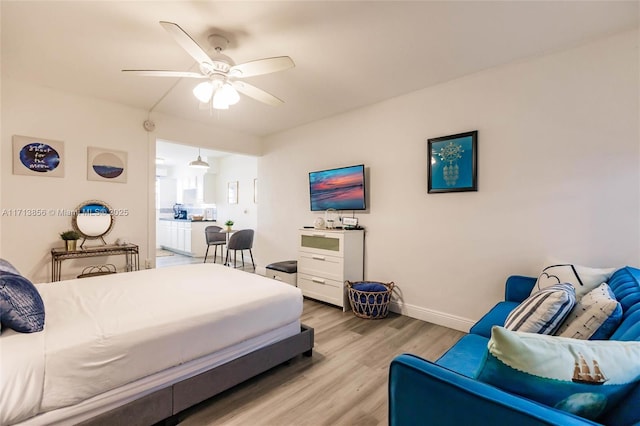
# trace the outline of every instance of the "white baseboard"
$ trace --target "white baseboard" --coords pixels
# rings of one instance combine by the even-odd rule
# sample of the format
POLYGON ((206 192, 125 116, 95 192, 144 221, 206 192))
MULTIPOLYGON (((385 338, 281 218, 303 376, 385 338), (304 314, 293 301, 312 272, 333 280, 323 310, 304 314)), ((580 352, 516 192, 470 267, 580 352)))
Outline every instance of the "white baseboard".
POLYGON ((421 307, 403 303, 396 301, 392 301, 390 305, 390 310, 394 312, 424 321, 443 326, 464 332, 469 332, 470 329, 476 321, 469 319, 421 307))

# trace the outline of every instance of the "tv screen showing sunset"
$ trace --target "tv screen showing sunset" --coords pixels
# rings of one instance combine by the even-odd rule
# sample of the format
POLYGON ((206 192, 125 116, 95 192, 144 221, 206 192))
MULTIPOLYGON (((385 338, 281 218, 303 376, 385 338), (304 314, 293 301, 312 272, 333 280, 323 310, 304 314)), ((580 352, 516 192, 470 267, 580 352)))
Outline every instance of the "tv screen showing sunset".
POLYGON ((365 203, 365 190, 364 169, 363 165, 353 166, 309 173, 311 209, 313 211, 320 211, 332 208, 336 210, 363 210, 366 208, 365 203))

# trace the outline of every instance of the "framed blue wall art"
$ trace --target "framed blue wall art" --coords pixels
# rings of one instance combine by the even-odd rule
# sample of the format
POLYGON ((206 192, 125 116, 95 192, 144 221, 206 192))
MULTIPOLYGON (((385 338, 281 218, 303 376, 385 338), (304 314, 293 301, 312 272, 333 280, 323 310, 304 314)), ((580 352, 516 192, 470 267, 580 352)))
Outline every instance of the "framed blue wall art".
POLYGON ((127 159, 127 152, 95 147, 87 147, 87 179, 94 181, 105 181, 121 183, 126 183, 128 170, 127 159))
POLYGON ((477 147, 478 131, 472 131, 453 135, 429 139, 427 144, 428 182, 428 193, 460 192, 469 191, 477 191, 477 147))
POLYGON ((13 135, 12 139, 13 149, 13 174, 20 175, 42 176, 53 177, 64 177, 64 142, 27 136, 13 135))

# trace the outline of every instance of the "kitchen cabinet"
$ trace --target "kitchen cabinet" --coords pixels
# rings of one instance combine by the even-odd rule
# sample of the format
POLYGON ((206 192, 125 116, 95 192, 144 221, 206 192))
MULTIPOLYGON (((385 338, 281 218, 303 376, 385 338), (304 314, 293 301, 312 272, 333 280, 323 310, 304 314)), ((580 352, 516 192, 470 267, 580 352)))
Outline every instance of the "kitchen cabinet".
POLYGON ((158 245, 163 248, 177 253, 195 257, 204 257, 206 249, 206 243, 204 231, 207 226, 216 225, 216 221, 195 221, 167 219, 160 219, 159 222, 157 235, 158 241, 158 245))
POLYGON ((207 204, 216 204, 216 174, 211 173, 207 173, 203 175, 203 202, 207 204))

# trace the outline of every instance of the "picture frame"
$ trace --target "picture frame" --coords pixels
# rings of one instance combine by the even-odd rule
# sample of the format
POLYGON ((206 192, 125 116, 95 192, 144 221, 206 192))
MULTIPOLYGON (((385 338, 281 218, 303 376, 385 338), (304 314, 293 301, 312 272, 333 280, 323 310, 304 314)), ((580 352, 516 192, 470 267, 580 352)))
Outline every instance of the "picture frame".
POLYGON ((13 135, 12 140, 13 156, 12 160, 13 168, 13 174, 46 177, 64 177, 65 173, 64 146, 64 142, 60 141, 34 137, 17 135, 13 135))
POLYGON ((127 166, 128 156, 127 152, 96 147, 87 147, 87 179, 93 181, 97 181, 123 183, 127 183, 128 164, 127 166))
POLYGON ((454 192, 477 191, 477 152, 478 130, 468 132, 428 139, 427 147, 428 193, 443 193, 454 192))
POLYGON ((231 204, 238 204, 238 181, 233 181, 228 183, 228 203, 231 204))

